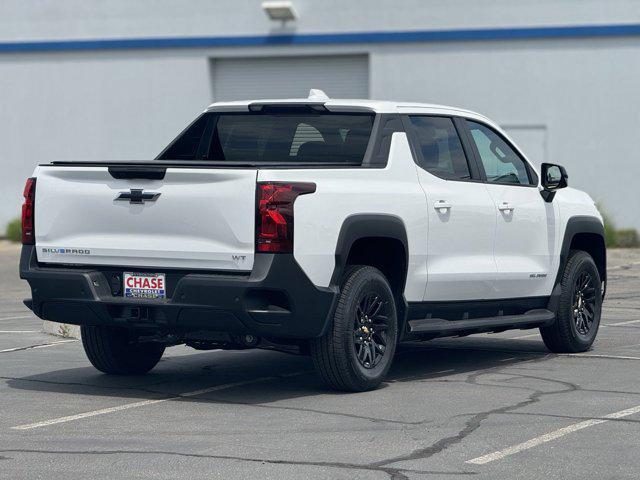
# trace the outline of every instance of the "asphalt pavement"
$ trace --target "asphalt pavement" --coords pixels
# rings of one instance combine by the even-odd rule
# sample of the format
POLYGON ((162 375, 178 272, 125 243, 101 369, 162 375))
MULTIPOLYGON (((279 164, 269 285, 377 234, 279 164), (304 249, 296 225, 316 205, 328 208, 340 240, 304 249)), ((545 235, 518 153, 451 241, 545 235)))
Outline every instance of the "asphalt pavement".
POLYGON ((486 479, 638 479, 640 475, 640 250, 612 251, 609 256, 609 286, 600 331, 593 350, 580 355, 554 355, 547 352, 536 329, 408 344, 400 348, 386 383, 377 391, 358 394, 331 393, 322 386, 309 358, 262 350, 198 352, 184 347, 171 347, 156 369, 146 376, 116 377, 103 375, 90 366, 79 341, 41 334, 41 322, 21 304, 30 291, 17 275, 18 247, 0 242, 0 479, 248 479, 415 479, 468 477, 486 479))

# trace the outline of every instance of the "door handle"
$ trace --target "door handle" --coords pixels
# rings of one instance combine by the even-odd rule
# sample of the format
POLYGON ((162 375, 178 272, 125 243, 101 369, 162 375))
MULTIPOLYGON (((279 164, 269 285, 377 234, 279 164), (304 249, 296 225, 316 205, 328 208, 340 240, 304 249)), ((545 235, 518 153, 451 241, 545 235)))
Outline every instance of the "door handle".
POLYGON ((447 213, 447 211, 451 209, 451 204, 448 202, 444 200, 439 200, 434 203, 434 207, 438 212, 442 214, 447 213))
POLYGON ((498 206, 498 210, 502 211, 503 212, 510 213, 514 211, 515 209, 515 207, 511 205, 507 202, 504 202, 498 206))

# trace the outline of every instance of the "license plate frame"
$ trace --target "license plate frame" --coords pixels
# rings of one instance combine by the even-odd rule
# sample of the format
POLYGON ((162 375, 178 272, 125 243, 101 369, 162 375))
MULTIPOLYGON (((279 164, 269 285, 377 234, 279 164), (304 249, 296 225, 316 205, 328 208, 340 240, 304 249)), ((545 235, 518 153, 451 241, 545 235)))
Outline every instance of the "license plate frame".
POLYGON ((134 272, 123 272, 123 297, 128 298, 132 298, 158 300, 166 299, 166 273, 134 272))

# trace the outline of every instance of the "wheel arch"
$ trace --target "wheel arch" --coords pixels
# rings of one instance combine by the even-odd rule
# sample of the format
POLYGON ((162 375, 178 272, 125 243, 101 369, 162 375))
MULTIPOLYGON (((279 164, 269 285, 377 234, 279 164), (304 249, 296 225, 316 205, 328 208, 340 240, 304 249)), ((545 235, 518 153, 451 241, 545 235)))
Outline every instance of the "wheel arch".
POLYGON ((602 281, 606 289, 606 280, 607 276, 606 265, 606 254, 605 235, 603 223, 597 217, 583 216, 570 217, 567 223, 562 244, 560 255, 560 263, 554 286, 558 287, 563 272, 568 260, 570 250, 582 250, 590 254, 597 266, 602 281))
POLYGON ((389 280, 396 302, 400 337, 404 329, 407 305, 404 295, 404 289, 406 285, 409 253, 406 228, 401 218, 395 215, 387 214, 356 214, 346 218, 341 227, 336 246, 335 255, 335 267, 331 279, 331 285, 338 287, 347 268, 351 265, 360 264, 368 265, 378 268, 389 280))

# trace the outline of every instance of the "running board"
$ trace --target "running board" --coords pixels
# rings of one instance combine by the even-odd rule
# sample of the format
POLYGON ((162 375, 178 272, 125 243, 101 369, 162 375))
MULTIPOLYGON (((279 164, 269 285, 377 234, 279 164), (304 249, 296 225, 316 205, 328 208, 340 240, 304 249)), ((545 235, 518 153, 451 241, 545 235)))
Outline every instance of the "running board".
POLYGON ((457 335, 460 332, 464 332, 464 334, 494 331, 496 330, 501 331, 511 329, 533 328, 550 325, 555 321, 555 314, 549 310, 543 309, 536 309, 530 310, 520 315, 505 315, 492 317, 458 320, 448 320, 437 318, 433 318, 410 320, 408 323, 410 333, 421 333, 439 336, 457 335))

